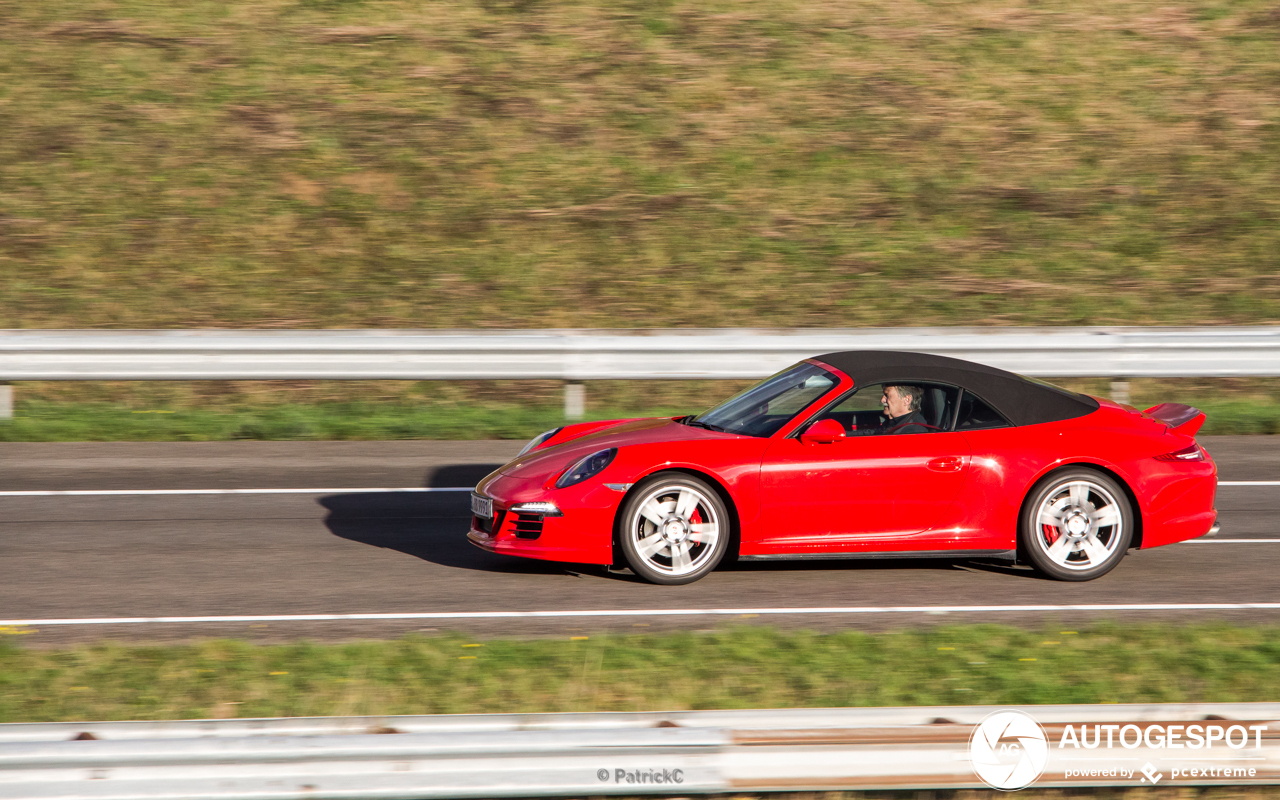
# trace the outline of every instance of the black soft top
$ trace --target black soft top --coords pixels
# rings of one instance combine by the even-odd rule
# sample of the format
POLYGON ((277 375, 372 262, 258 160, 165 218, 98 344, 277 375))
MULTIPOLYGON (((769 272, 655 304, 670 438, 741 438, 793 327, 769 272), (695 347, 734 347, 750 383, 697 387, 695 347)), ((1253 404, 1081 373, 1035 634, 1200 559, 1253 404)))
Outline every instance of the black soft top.
POLYGON ((1020 426, 1077 418, 1098 410, 1099 404, 1095 399, 991 367, 948 357, 912 352, 866 350, 838 352, 817 356, 817 360, 836 368, 848 375, 858 387, 883 383, 933 382, 955 385, 975 394, 1015 425, 1020 426))

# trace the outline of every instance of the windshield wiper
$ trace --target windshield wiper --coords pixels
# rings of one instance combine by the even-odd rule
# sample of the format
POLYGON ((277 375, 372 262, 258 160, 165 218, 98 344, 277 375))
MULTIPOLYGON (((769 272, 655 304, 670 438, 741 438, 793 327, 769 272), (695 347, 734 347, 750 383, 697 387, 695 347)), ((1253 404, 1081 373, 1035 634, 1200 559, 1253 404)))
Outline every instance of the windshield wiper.
POLYGON ((691 417, 685 419, 682 423, 689 426, 702 428, 717 432, 729 432, 726 428, 709 423, 704 422, 691 417))

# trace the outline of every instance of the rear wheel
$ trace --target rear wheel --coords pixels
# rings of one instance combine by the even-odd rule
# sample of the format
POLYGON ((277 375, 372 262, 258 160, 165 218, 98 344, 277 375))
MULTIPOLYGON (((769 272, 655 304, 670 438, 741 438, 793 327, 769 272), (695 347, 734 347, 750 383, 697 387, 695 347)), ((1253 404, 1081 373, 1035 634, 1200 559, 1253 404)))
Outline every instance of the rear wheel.
POLYGON ((1122 487, 1112 478, 1091 469, 1075 468, 1055 472, 1039 482, 1031 491, 1020 522, 1021 547, 1035 567, 1048 576, 1065 581, 1083 581, 1097 578, 1113 569, 1122 559, 1130 544, 1134 525, 1131 505, 1122 487))
POLYGON ((713 570, 723 557, 729 542, 729 519, 724 503, 714 488, 698 478, 682 473, 668 472, 655 475, 640 483, 630 495, 619 517, 619 545, 628 564, 637 575, 653 583, 672 585, 693 582, 713 570))

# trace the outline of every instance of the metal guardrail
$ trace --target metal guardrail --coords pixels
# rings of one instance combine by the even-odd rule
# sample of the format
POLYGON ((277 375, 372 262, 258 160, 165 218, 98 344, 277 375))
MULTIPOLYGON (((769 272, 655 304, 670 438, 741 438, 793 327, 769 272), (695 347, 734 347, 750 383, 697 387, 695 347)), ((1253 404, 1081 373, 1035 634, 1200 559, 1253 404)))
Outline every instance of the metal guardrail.
MULTIPOLYGON (((211 798, 433 798, 567 796, 980 787, 967 754, 973 727, 997 707, 963 707, 717 711, 616 714, 476 715, 0 725, 0 796, 8 798, 62 797, 211 798)), ((1175 766, 1184 773, 1175 785, 1280 783, 1280 703, 1237 703, 1204 705, 1058 705, 1025 707, 1043 726, 1048 737, 1049 761, 1035 787, 1138 786, 1143 762, 1161 764, 1161 778, 1175 766), (1073 754, 1097 752, 1055 748, 1067 725, 1122 723, 1267 727, 1246 750, 1178 750, 1174 756, 1148 743, 1117 751, 1116 760, 1133 765, 1127 775, 1066 777, 1073 754), (1222 778, 1223 757, 1253 769, 1253 776, 1222 778)))
POLYGON ((766 376, 800 359, 836 350, 879 349, 922 351, 968 359, 1028 375, 1055 377, 1199 377, 1280 376, 1280 326, 1220 328, 937 328, 798 330, 522 330, 488 331, 337 330, 317 331, 212 330, 121 331, 107 330, 0 330, 0 381, 40 380, 369 379, 420 380, 499 379, 552 379, 570 381, 625 379, 750 379, 766 376))
POLYGON ((553 330, 460 331, 444 330, 329 330, 307 331, 222 330, 0 330, 0 418, 12 417, 13 391, 5 382, 33 380, 442 380, 551 379, 565 381, 565 416, 580 419, 586 409, 581 381, 633 379, 758 379, 812 355, 841 350, 876 349, 917 351, 957 357, 1032 376, 1113 378, 1112 399, 1128 403, 1128 378, 1280 376, 1280 326, 1217 328, 924 328, 752 330, 747 329, 553 330))

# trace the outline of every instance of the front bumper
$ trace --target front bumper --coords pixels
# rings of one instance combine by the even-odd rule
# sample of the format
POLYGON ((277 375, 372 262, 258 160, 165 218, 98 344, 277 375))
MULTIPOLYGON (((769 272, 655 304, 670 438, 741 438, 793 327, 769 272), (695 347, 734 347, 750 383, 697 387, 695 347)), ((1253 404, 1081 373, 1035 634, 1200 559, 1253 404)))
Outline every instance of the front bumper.
POLYGON ((494 473, 477 487, 477 493, 492 499, 494 516, 488 519, 473 516, 467 537, 470 542, 486 551, 527 558, 578 563, 609 564, 613 561, 612 537, 614 517, 623 495, 593 480, 565 489, 547 489, 541 481, 520 480, 494 473), (519 503, 553 502, 562 513, 558 516, 514 513, 511 508, 519 503))

